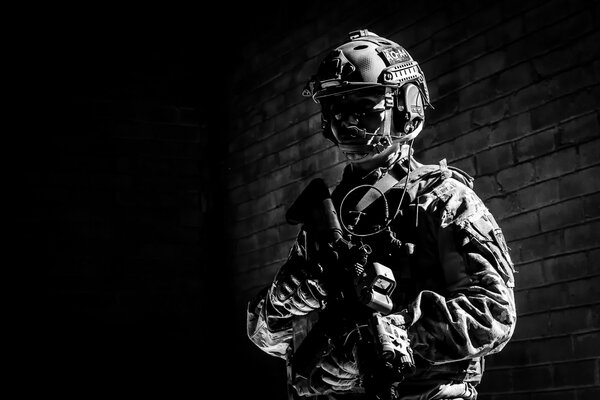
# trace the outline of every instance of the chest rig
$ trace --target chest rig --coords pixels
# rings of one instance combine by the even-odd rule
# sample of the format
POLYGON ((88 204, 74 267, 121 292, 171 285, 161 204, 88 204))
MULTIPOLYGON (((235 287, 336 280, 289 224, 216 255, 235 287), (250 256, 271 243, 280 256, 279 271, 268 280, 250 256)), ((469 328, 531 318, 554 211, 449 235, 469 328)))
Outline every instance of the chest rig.
POLYGON ((405 162, 397 164, 393 169, 386 171, 375 171, 372 175, 359 180, 352 177, 350 170, 332 194, 342 226, 346 232, 368 246, 372 249, 371 259, 387 266, 393 271, 397 288, 394 294, 394 306, 400 308, 422 290, 429 289, 438 289, 443 283, 439 265, 436 245, 428 231, 429 228, 423 220, 419 226, 419 217, 425 210, 419 206, 419 198, 439 186, 444 180, 452 178, 472 188, 474 179, 461 169, 447 165, 445 158, 437 164, 425 165, 417 162, 409 156, 403 154, 405 162))

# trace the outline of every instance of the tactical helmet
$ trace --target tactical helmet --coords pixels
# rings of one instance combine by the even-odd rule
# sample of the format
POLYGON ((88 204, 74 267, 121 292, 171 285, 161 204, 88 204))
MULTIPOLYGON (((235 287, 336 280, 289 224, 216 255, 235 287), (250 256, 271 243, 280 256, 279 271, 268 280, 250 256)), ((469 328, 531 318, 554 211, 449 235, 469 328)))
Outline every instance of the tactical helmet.
MULTIPOLYGON (((379 140, 371 146, 373 150, 378 151, 394 142, 405 142, 417 136, 422 129, 424 118, 424 109, 431 106, 424 74, 418 64, 402 46, 365 29, 350 32, 348 40, 330 52, 322 61, 316 74, 309 81, 303 92, 303 96, 310 97, 322 106, 322 123, 324 136, 340 146, 331 130, 331 113, 327 106, 341 96, 358 91, 371 88, 382 88, 385 92, 385 115, 380 128, 370 136, 380 136, 379 140)), ((341 149, 351 152, 351 148, 341 149)))

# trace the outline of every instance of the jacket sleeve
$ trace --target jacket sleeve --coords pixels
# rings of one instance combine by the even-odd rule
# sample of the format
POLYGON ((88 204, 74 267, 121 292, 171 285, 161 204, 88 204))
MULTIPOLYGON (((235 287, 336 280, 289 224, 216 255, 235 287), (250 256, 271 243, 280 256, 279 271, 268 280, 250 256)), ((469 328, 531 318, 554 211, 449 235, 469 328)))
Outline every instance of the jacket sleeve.
POLYGON ((516 314, 513 290, 514 285, 513 266, 505 240, 494 218, 478 196, 468 187, 452 179, 448 179, 432 194, 436 197, 429 208, 434 210, 431 223, 433 235, 437 240, 439 259, 445 278, 446 290, 441 293, 430 291, 422 291, 404 312, 410 324, 409 333, 414 352, 431 363, 438 364, 474 358, 499 352, 512 336, 516 322, 516 314))
POLYGON ((247 334, 250 340, 259 348, 269 354, 276 357, 285 358, 287 352, 292 340, 292 329, 291 322, 269 326, 269 322, 278 317, 275 309, 269 305, 268 293, 271 287, 267 287, 262 290, 248 303, 247 314, 247 334))
MULTIPOLYGON (((291 345, 293 339, 292 314, 284 314, 272 305, 270 301, 270 293, 277 278, 277 275, 272 284, 259 291, 255 297, 248 302, 247 311, 247 335, 252 342, 262 350, 271 355, 285 359, 287 352, 291 345)), ((289 263, 299 263, 304 262, 306 250, 298 238, 294 244, 290 252, 287 260, 280 269, 280 271, 289 263)))

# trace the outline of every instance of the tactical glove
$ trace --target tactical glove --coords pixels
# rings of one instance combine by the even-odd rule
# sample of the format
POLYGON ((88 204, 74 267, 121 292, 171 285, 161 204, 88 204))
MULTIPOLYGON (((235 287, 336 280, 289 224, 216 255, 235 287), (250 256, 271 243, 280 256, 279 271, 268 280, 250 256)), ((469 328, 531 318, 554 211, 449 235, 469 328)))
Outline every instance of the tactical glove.
POLYGON ((362 391, 362 388, 358 387, 359 379, 359 372, 355 354, 356 348, 353 346, 350 350, 340 349, 334 349, 321 360, 317 368, 311 375, 310 384, 312 391, 321 394, 327 394, 333 392, 351 392, 362 391))
POLYGON ((269 298, 271 305, 275 308, 283 315, 293 315, 298 316, 305 315, 314 310, 324 308, 327 292, 319 275, 321 271, 319 265, 311 265, 307 262, 301 259, 297 259, 291 258, 282 267, 275 278, 269 292, 269 298))

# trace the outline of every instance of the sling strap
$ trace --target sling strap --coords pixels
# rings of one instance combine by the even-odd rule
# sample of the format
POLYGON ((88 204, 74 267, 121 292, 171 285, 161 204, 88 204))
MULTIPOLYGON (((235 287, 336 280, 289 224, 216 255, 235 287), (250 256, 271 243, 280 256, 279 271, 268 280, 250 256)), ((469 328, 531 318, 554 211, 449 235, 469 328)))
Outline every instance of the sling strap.
MULTIPOLYGON (((417 192, 421 193, 427 188, 440 181, 442 181, 451 177, 472 188, 473 184, 473 178, 465 172, 455 167, 448 166, 446 159, 442 159, 438 165, 420 165, 400 180, 405 181, 406 189, 412 199, 417 197, 418 193, 410 193, 416 189, 417 192), (423 187, 417 186, 424 180, 428 180, 423 187)), ((390 171, 376 182, 363 196, 358 202, 355 208, 356 211, 362 212, 376 200, 400 182, 394 175, 393 171, 390 171)))

